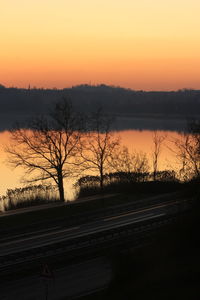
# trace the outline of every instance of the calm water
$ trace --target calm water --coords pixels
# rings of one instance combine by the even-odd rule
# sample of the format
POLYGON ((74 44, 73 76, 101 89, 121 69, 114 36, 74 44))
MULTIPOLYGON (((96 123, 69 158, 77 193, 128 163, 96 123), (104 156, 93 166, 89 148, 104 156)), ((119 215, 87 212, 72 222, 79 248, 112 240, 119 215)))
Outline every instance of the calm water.
MULTIPOLYGON (((0 194, 1 196, 5 194, 7 189, 11 189, 23 186, 20 180, 24 172, 24 169, 12 169, 8 166, 6 158, 7 156, 3 149, 5 145, 9 143, 9 134, 6 130, 5 132, 0 133, 0 194)), ((150 167, 152 164, 152 159, 153 143, 152 138, 154 132, 145 130, 144 131, 134 130, 127 130, 125 131, 119 131, 115 134, 121 136, 121 144, 127 146, 130 152, 135 151, 142 151, 146 153, 149 159, 150 167)), ((158 131, 158 134, 167 136, 164 143, 163 143, 160 157, 159 162, 159 170, 168 169, 176 169, 177 167, 176 161, 174 156, 170 150, 167 147, 172 139, 178 136, 178 133, 171 131, 158 131)), ((67 196, 70 197, 70 195, 67 196)))

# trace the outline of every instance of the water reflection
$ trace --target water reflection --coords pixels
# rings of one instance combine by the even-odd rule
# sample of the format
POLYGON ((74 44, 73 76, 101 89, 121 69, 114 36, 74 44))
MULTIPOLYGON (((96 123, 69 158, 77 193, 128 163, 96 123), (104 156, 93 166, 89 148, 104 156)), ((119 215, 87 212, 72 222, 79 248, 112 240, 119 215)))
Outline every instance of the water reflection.
POLYGON ((119 116, 114 119, 115 120, 113 124, 113 129, 120 131, 123 130, 128 130, 130 129, 135 131, 136 130, 150 130, 171 131, 175 131, 173 132, 180 131, 184 131, 187 127, 187 120, 182 118, 166 118, 166 116, 160 116, 156 117, 155 115, 152 115, 152 117, 148 116, 149 117, 145 117, 133 116, 129 117, 127 116, 123 117, 119 117, 119 116))
MULTIPOLYGON (((25 185, 20 181, 24 173, 23 168, 11 169, 8 164, 7 159, 7 155, 4 150, 5 145, 9 143, 10 139, 9 132, 5 131, 0 133, 0 194, 1 196, 6 194, 7 189, 13 189, 17 187, 21 187, 25 185)), ((142 151, 146 153, 149 160, 149 164, 152 169, 152 162, 153 140, 153 132, 148 130, 138 131, 140 130, 127 130, 115 132, 115 135, 119 135, 121 138, 121 144, 127 146, 130 152, 137 151, 142 151)), ((167 146, 170 140, 177 137, 179 134, 173 131, 158 131, 158 135, 165 135, 166 137, 165 141, 162 146, 161 153, 158 164, 158 170, 171 169, 175 169, 176 171, 177 165, 173 153, 169 150, 167 146)), ((72 200, 76 192, 72 187, 74 182, 65 182, 67 198, 72 200)))

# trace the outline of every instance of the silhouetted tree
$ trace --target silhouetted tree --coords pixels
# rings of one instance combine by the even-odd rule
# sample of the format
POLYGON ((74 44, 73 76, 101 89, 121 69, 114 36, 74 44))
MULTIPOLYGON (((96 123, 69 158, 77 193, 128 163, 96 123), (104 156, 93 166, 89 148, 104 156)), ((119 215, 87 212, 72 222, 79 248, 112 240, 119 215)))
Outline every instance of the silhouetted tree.
POLYGON ((118 148, 112 155, 111 163, 113 172, 120 172, 125 173, 128 177, 128 173, 131 181, 133 178, 133 174, 144 174, 148 173, 149 169, 149 166, 147 157, 145 153, 143 152, 137 152, 129 153, 128 148, 124 146, 125 147, 118 148))
POLYGON ((158 163, 161 152, 161 148, 162 144, 166 137, 163 135, 159 135, 157 131, 154 131, 153 136, 153 146, 152 155, 153 171, 153 178, 154 182, 156 179, 156 175, 158 171, 158 163))
POLYGON ((179 138, 173 140, 175 147, 173 150, 178 160, 181 164, 180 174, 183 179, 187 180, 193 177, 200 177, 200 121, 198 120, 199 121, 194 121, 188 124, 188 132, 182 133, 179 138))
POLYGON ((25 181, 32 182, 43 180, 53 179, 57 186, 59 191, 60 200, 64 202, 64 190, 63 179, 71 176, 74 174, 75 170, 74 166, 77 165, 76 156, 78 149, 81 134, 80 127, 77 117, 73 111, 70 102, 64 99, 55 105, 54 109, 48 118, 40 117, 31 120, 28 126, 29 129, 20 128, 20 126, 10 131, 11 135, 11 144, 6 150, 9 156, 8 158, 11 165, 15 167, 23 167, 26 171, 26 175, 30 176, 33 172, 36 175, 25 181))
POLYGON ((85 170, 90 170, 99 175, 100 181, 100 188, 103 189, 104 183, 104 177, 105 173, 110 171, 110 163, 111 157, 116 148, 119 147, 119 138, 114 137, 113 133, 111 131, 111 126, 112 120, 106 117, 101 110, 98 110, 97 113, 93 114, 88 125, 88 131, 86 132, 84 140, 82 140, 82 146, 81 157, 83 161, 82 168, 85 170))

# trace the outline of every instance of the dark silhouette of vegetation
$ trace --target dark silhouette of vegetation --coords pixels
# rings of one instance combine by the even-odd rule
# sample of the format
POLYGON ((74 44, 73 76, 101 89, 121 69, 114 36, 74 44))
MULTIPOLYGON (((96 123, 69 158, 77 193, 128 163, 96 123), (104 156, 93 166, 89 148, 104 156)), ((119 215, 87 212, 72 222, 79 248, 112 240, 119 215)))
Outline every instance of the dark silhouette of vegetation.
POLYGON ((151 173, 151 177, 153 181, 154 179, 155 177, 156 179, 156 181, 174 182, 177 182, 178 180, 178 178, 176 176, 176 172, 173 170, 165 170, 161 171, 157 171, 155 175, 155 172, 151 173))
POLYGON ((149 170, 149 165, 146 153, 142 152, 138 152, 134 151, 133 153, 130 153, 127 147, 123 146, 124 147, 119 147, 113 154, 111 157, 111 164, 113 172, 123 172, 128 174, 129 173, 142 174, 147 173, 149 170))
MULTIPOLYGON (((135 193, 133 194, 142 193, 163 193, 177 190, 181 188, 181 184, 176 177, 176 172, 169 170, 166 170, 157 172, 157 180, 153 182, 154 173, 144 172, 119 172, 109 173, 104 175, 104 188, 103 192, 109 192, 116 193, 114 192, 129 193, 135 193)), ((98 194, 102 192, 100 188, 100 176, 88 176, 88 175, 80 178, 77 182, 77 184, 80 190, 79 197, 98 194)))
POLYGON ((180 174, 181 179, 185 180, 189 180, 192 178, 199 178, 200 176, 200 120, 195 120, 197 121, 190 122, 188 125, 188 131, 183 133, 182 133, 181 137, 173 140, 173 148, 171 148, 178 160, 181 165, 180 174))
MULTIPOLYGON (((155 187, 161 190, 162 184, 158 187, 158 183, 168 183, 172 185, 178 183, 175 171, 171 170, 158 171, 159 158, 161 151, 161 147, 165 137, 154 131, 153 140, 154 145, 153 152, 153 172, 149 172, 149 164, 147 156, 144 152, 136 152, 130 153, 127 147, 122 147, 119 138, 111 132, 113 119, 100 110, 88 116, 83 121, 72 109, 71 103, 65 99, 55 104, 54 108, 48 116, 33 118, 25 128, 21 125, 10 131, 12 143, 6 150, 9 155, 9 163, 15 167, 21 167, 25 168, 26 182, 34 182, 47 180, 52 180, 56 183, 59 193, 59 197, 61 201, 65 201, 64 192, 64 179, 79 175, 84 174, 78 181, 76 186, 80 187, 80 195, 87 195, 96 194, 100 192, 116 191, 121 192, 127 190, 132 191, 135 189, 141 190, 141 183, 145 183, 151 193, 155 187)), ((184 168, 187 164, 187 175, 193 170, 192 177, 199 177, 199 152, 200 154, 199 122, 191 122, 187 132, 182 135, 187 143, 182 143, 178 139, 174 142, 179 151, 176 152, 177 156, 184 162, 184 168)))
MULTIPOLYGON (((105 116, 101 110, 98 110, 97 113, 93 114, 88 125, 87 131, 85 134, 84 139, 82 139, 81 156, 82 162, 83 160, 82 166, 84 170, 89 170, 95 173, 99 173, 99 180, 100 188, 103 189, 104 185, 104 178, 106 173, 110 171, 111 167, 111 158, 116 154, 116 149, 120 146, 119 142, 119 138, 113 136, 111 129, 111 120, 105 116)), ((117 157, 114 158, 117 159, 117 157)))
POLYGON ((165 136, 161 135, 159 135, 157 131, 154 131, 153 136, 153 146, 152 155, 153 171, 153 178, 154 180, 158 179, 156 178, 157 176, 159 164, 159 156, 160 158, 162 144, 165 139, 165 136))
POLYGON ((94 86, 86 85, 81 85, 70 88, 62 89, 43 89, 29 88, 25 89, 9 88, 0 88, 1 106, 1 115, 6 117, 1 125, 2 130, 12 126, 12 120, 23 120, 27 118, 27 115, 47 114, 49 107, 54 105, 57 100, 63 96, 70 96, 73 100, 73 106, 76 110, 85 112, 86 113, 94 111, 97 107, 102 106, 107 113, 112 115, 124 117, 141 117, 145 119, 152 119, 148 122, 143 122, 138 124, 134 122, 125 123, 124 121, 118 124, 118 129, 123 128, 143 128, 156 129, 155 126, 161 129, 184 130, 185 122, 179 122, 181 118, 183 120, 190 117, 195 118, 200 115, 200 90, 189 90, 185 89, 177 91, 162 92, 152 91, 148 92, 144 91, 136 91, 122 88, 103 85, 94 86), (155 119, 160 118, 162 122, 154 124, 155 119), (169 119, 171 122, 165 123, 163 119, 169 119))
POLYGON ((54 181, 58 187, 60 200, 64 202, 64 186, 63 182, 64 178, 72 177, 76 171, 75 167, 77 163, 76 159, 76 155, 79 150, 79 146, 81 131, 79 119, 73 112, 71 104, 65 99, 55 105, 54 109, 48 118, 40 117, 32 119, 28 127, 32 129, 32 130, 25 129, 20 126, 10 131, 11 135, 11 145, 5 149, 9 156, 8 158, 10 164, 15 167, 23 167, 26 172, 26 181, 31 183, 50 179, 54 181), (31 177, 33 173, 35 176, 31 177))
POLYGON ((59 196, 55 186, 49 185, 34 185, 30 186, 27 186, 23 188, 19 188, 11 189, 7 190, 7 191, 6 195, 0 198, 0 200, 2 204, 2 209, 5 211, 15 209, 28 207, 38 205, 56 202, 60 201, 59 200, 59 196))

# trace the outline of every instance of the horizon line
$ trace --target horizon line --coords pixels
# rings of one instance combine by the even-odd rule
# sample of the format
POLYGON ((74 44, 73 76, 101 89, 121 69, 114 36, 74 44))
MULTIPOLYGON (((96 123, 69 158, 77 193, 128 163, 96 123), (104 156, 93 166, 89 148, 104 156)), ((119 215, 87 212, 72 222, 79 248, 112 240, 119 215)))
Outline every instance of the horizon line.
POLYGON ((163 90, 158 89, 158 90, 139 89, 135 89, 118 85, 111 85, 103 83, 96 84, 86 83, 79 84, 61 88, 53 87, 41 87, 33 85, 32 87, 29 83, 28 87, 27 87, 7 86, 3 84, 0 83, 0 88, 10 89, 14 88, 13 89, 32 90, 56 90, 61 91, 67 89, 77 88, 80 87, 101 87, 118 88, 135 92, 167 92, 192 91, 200 91, 200 87, 199 89, 195 88, 191 88, 187 87, 175 89, 163 90))

